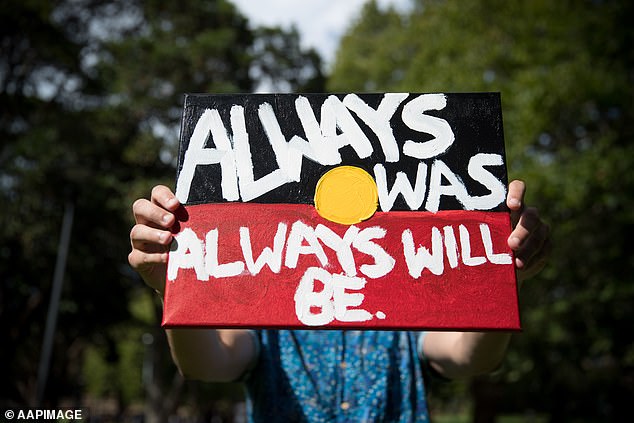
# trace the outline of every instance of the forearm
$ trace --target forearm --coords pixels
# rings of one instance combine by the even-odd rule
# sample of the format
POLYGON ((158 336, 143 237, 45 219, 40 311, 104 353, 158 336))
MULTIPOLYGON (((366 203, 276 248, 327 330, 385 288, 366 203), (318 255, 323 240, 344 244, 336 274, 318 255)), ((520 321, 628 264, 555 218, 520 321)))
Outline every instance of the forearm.
POLYGON ((245 330, 180 329, 168 329, 166 332, 173 360, 183 375, 187 377, 206 381, 227 382, 236 380, 244 373, 255 358, 256 349, 252 335, 245 330))
POLYGON ((503 332, 428 332, 424 341, 423 351, 431 366, 439 373, 445 377, 453 379, 466 378, 489 372, 497 368, 503 359, 512 334, 503 332))

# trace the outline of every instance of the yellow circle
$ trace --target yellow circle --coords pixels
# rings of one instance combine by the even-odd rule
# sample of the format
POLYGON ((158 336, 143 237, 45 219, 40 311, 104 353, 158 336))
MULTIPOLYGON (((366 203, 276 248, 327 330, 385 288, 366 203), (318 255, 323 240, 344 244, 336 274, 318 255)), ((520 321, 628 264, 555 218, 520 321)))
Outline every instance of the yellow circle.
POLYGON ((321 177, 316 186, 314 199, 317 212, 322 217, 333 222, 350 225, 369 219, 376 212, 378 205, 378 192, 376 184, 371 175, 361 168, 352 166, 340 166, 330 170, 321 177))

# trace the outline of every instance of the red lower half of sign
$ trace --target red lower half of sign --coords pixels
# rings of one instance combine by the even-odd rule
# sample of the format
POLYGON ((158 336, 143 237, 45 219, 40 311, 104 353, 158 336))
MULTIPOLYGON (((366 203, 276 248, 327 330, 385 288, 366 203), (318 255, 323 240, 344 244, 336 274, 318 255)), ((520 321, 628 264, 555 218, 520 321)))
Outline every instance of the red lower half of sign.
POLYGON ((299 204, 220 203, 185 207, 169 256, 163 323, 167 327, 203 327, 397 329, 520 330, 515 272, 512 253, 507 244, 511 226, 508 213, 472 211, 408 212, 378 212, 367 221, 351 226, 336 224, 321 218, 312 206, 299 204))

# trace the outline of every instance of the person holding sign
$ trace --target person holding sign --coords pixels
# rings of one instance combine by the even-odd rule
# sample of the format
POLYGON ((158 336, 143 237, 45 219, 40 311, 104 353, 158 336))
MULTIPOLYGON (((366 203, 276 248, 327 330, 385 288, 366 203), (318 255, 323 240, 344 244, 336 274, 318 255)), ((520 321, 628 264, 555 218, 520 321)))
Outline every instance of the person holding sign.
MULTIPOLYGON (((243 381, 246 387, 250 421, 412 421, 423 422, 428 421, 423 369, 428 369, 446 378, 465 378, 491 371, 502 362, 511 334, 502 332, 429 332, 354 330, 272 330, 171 328, 166 330, 174 362, 185 377, 216 382, 243 381)), ((132 249, 128 261, 148 285, 160 294, 164 294, 168 252, 174 236, 172 231, 177 224, 181 204, 174 193, 164 185, 152 189, 151 199, 138 199, 132 207, 136 223, 130 234, 132 249)), ((519 282, 537 274, 544 266, 549 244, 549 227, 541 219, 537 210, 524 205, 525 184, 519 180, 509 183, 506 204, 510 210, 513 228, 507 242, 514 255, 519 282)))

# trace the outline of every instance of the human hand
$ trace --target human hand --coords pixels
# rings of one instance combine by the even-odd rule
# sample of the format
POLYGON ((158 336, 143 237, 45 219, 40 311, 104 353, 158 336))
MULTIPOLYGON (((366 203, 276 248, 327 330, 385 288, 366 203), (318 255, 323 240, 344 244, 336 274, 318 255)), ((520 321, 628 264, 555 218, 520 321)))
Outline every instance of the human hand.
POLYGON ((170 230, 177 222, 176 212, 181 205, 171 190, 167 186, 158 185, 153 188, 150 200, 144 199, 139 199, 134 202, 132 208, 136 224, 131 230, 130 237, 132 249, 128 257, 129 263, 140 275, 148 286, 163 294, 164 290, 167 261, 167 255, 173 236, 170 230))
POLYGON ((550 226, 542 221, 536 207, 525 207, 524 200, 526 189, 525 183, 519 180, 515 180, 510 183, 507 198, 507 205, 511 211, 511 220, 513 229, 508 239, 508 246, 514 251, 517 274, 520 281, 527 279, 537 274, 545 266, 550 250, 550 226))

